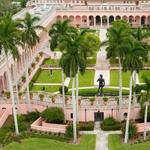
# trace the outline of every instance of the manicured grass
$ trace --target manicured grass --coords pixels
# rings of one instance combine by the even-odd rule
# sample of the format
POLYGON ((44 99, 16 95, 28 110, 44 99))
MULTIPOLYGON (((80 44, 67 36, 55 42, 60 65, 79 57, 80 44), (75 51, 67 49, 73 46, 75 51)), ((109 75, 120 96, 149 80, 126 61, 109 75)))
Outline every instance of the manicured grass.
POLYGON ((150 70, 142 70, 141 72, 140 70, 139 77, 140 82, 143 82, 142 77, 144 75, 148 77, 150 77, 150 70))
POLYGON ((44 88, 42 87, 45 87, 45 90, 44 91, 47 92, 54 92, 58 91, 60 86, 55 85, 55 86, 43 86, 37 85, 33 85, 31 89, 31 91, 38 92, 36 91, 43 91, 42 89, 44 88))
POLYGON ((36 83, 61 83, 62 82, 61 77, 61 70, 53 70, 52 73, 52 77, 49 70, 41 70, 41 71, 38 76, 35 82, 36 83))
POLYGON ((19 143, 14 142, 5 147, 3 150, 95 150, 95 139, 96 139, 95 135, 83 135, 81 138, 80 144, 79 145, 75 145, 62 142, 54 140, 49 139, 33 138, 26 139, 22 140, 22 141, 23 142, 19 143))
POLYGON ((121 144, 121 142, 120 135, 109 135, 109 142, 108 147, 109 145, 109 150, 149 150, 150 148, 150 142, 148 142, 132 145, 127 145, 121 144))
POLYGON ((48 58, 49 59, 45 59, 42 64, 45 65, 53 66, 58 67, 59 65, 59 59, 54 59, 56 60, 52 59, 48 58))
MULTIPOLYGON (((79 87, 93 86, 94 84, 94 80, 95 70, 86 70, 84 74, 84 75, 79 74, 79 87)), ((69 88, 73 87, 72 86, 72 81, 70 81, 69 88)))
POLYGON ((86 62, 87 64, 87 66, 94 65, 96 64, 96 57, 92 57, 94 58, 88 58, 86 62))
MULTIPOLYGON (((110 85, 113 86, 119 86, 119 74, 118 70, 111 70, 110 75, 110 85)), ((122 72, 122 81, 123 87, 129 87, 130 77, 130 72, 129 71, 127 72, 122 72)))

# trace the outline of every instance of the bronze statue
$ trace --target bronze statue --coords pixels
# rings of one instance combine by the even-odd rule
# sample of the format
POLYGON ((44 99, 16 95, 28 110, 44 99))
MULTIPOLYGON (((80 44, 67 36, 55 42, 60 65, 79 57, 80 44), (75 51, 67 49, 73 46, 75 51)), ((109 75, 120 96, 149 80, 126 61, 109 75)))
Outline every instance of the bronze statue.
POLYGON ((103 79, 103 75, 100 74, 100 76, 97 81, 98 83, 99 81, 99 85, 97 93, 98 93, 98 96, 103 96, 103 88, 105 85, 105 80, 103 79))

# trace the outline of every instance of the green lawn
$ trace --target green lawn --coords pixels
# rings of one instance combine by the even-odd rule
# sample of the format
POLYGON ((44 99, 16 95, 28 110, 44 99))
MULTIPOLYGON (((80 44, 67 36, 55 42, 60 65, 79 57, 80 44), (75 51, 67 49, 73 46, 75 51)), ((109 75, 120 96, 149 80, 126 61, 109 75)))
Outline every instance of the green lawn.
POLYGON ((86 62, 88 67, 89 64, 89 66, 92 65, 96 65, 96 57, 92 57, 94 58, 88 58, 86 62))
POLYGON ((59 65, 59 59, 56 59, 56 60, 48 58, 49 59, 45 59, 42 64, 45 65, 53 66, 58 67, 59 65))
MULTIPOLYGON (((95 70, 86 70, 84 74, 84 75, 79 74, 79 87, 93 86, 94 84, 94 80, 95 70)), ((69 88, 72 88, 72 81, 70 81, 69 88)))
POLYGON ((95 150, 95 139, 96 139, 95 135, 83 135, 81 138, 81 140, 79 145, 75 145, 62 142, 54 140, 49 139, 33 138, 25 139, 21 141, 23 142, 19 143, 16 143, 14 142, 8 145, 4 148, 2 149, 5 150, 95 150))
POLYGON ((50 71, 48 70, 41 70, 41 71, 36 80, 35 83, 61 83, 62 82, 61 75, 61 70, 53 70, 52 72, 52 76, 50 75, 50 71))
MULTIPOLYGON (((58 91, 60 86, 55 85, 53 86, 44 86, 45 88, 45 92, 57 92, 58 91)), ((43 90, 43 86, 35 85, 33 85, 31 89, 31 91, 35 92, 39 91, 43 91, 42 88, 43 90)))
POLYGON ((144 75, 148 76, 149 78, 150 76, 150 70, 142 70, 141 72, 140 70, 139 77, 140 82, 143 82, 142 77, 144 75))
POLYGON ((109 145, 108 143, 109 147, 109 150, 149 150, 150 148, 150 142, 148 142, 132 145, 127 145, 121 144, 121 140, 120 142, 121 138, 120 140, 120 135, 109 135, 109 139, 108 137, 109 141, 109 145))
MULTIPOLYGON (((110 85, 113 86, 119 86, 119 74, 118 70, 111 70, 110 75, 110 85)), ((129 87, 130 77, 130 72, 122 72, 122 77, 123 87, 129 87)))

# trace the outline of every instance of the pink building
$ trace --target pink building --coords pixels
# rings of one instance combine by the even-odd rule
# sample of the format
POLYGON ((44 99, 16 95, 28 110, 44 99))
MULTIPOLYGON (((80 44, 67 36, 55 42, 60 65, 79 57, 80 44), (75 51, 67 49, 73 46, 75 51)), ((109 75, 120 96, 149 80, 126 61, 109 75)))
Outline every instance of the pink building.
MULTIPOLYGON (((150 1, 148 0, 142 1, 144 0, 29 0, 27 4, 27 8, 26 8, 14 15, 14 18, 22 18, 26 12, 30 12, 33 15, 39 16, 41 19, 38 24, 42 25, 48 29, 50 28, 51 24, 57 20, 61 20, 70 19, 72 25, 77 26, 89 28, 97 28, 97 29, 105 27, 106 28, 111 26, 112 21, 119 19, 124 19, 128 21, 133 27, 150 24, 150 1)), ((14 80, 14 84, 20 82, 22 76, 24 75, 26 62, 25 59, 25 52, 20 47, 20 59, 15 63, 10 55, 9 60, 9 64, 13 80, 14 80)), ((43 50, 44 46, 45 46, 49 39, 47 32, 39 32, 41 42, 39 43, 27 54, 30 59, 30 66, 38 54, 38 53, 43 50)), ((0 91, 4 90, 8 90, 8 85, 6 69, 6 64, 5 59, 3 53, 0 56, 0 91)))

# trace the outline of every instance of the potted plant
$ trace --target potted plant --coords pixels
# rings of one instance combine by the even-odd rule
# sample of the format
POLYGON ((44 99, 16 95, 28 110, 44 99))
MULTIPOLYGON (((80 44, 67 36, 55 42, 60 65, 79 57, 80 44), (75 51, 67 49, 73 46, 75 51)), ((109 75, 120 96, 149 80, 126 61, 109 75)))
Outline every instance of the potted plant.
POLYGON ((35 58, 36 62, 39 62, 39 57, 38 56, 35 58))
POLYGON ((104 96, 106 97, 103 97, 104 104, 106 105, 108 100, 108 97, 104 96))
POLYGON ((22 82, 25 83, 26 79, 26 77, 24 76, 22 76, 22 82))
POLYGON ((31 72, 31 68, 28 69, 28 73, 30 76, 31 72))
POLYGON ((78 105, 81 105, 81 99, 78 99, 78 105))
POLYGON ((10 93, 11 92, 7 91, 5 93, 6 98, 9 99, 10 99, 10 93))
POLYGON ((22 92, 19 92, 18 96, 19 94, 19 99, 23 99, 22 98, 23 93, 22 92))
POLYGON ((55 100, 55 96, 52 96, 51 99, 52 103, 55 103, 56 99, 55 100))
POLYGON ((95 98, 93 97, 91 98, 90 99, 91 105, 93 105, 95 100, 95 98))
POLYGON ((35 68, 35 63, 33 63, 31 64, 32 68, 35 68))
POLYGON ((43 52, 41 52, 39 54, 41 58, 43 56, 43 52))
POLYGON ((39 94, 39 97, 42 102, 44 98, 44 95, 43 94, 39 94))
POLYGON ((33 97, 33 93, 30 93, 30 98, 32 101, 33 97))
POLYGON ((69 98, 70 97, 65 96, 65 104, 68 104, 69 98))

